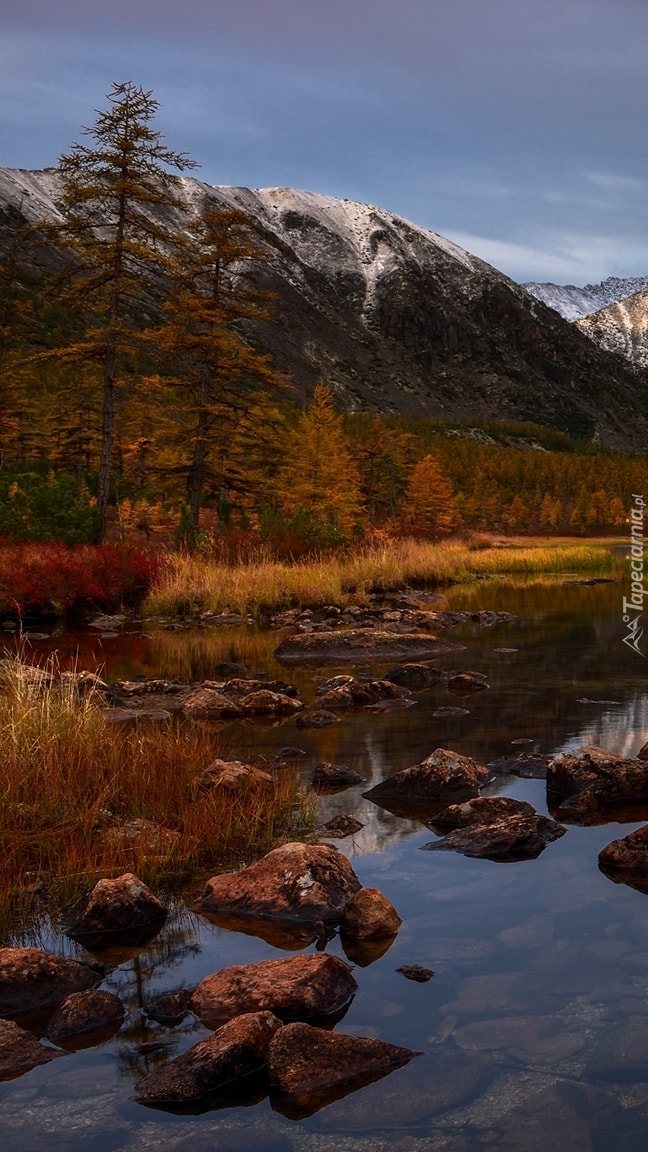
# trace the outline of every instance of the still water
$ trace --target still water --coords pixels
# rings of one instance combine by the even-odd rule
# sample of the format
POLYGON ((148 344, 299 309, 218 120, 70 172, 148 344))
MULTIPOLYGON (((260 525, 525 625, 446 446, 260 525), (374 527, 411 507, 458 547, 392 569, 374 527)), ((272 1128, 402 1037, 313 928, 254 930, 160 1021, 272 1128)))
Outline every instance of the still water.
MULTIPOLYGON (((382 889, 404 921, 389 951, 354 970, 360 988, 338 1031, 377 1038, 424 1052, 406 1067, 298 1122, 279 1115, 267 1099, 194 1116, 176 1116, 131 1102, 134 1079, 207 1035, 191 1016, 174 1030, 146 1022, 141 1008, 162 993, 188 986, 223 966, 285 954, 259 938, 218 928, 178 906, 155 940, 141 950, 112 957, 116 966, 103 985, 123 999, 130 1013, 119 1035, 102 1046, 65 1057, 0 1086, 1 1146, 19 1152, 141 1152, 312 1152, 479 1152, 639 1152, 648 1143, 648 896, 607 879, 596 867, 600 847, 640 825, 572 826, 536 860, 504 864, 418 850, 435 836, 418 818, 400 818, 363 799, 362 792, 385 776, 419 761, 437 747, 451 747, 485 763, 522 749, 551 753, 586 742, 631 756, 648 736, 648 700, 645 659, 622 644, 621 585, 573 586, 549 582, 524 586, 486 583, 449 592, 449 607, 514 611, 517 620, 486 629, 467 622, 447 635, 467 646, 439 666, 487 673, 489 689, 459 702, 441 685, 416 693, 414 707, 388 712, 356 712, 328 730, 300 731, 292 720, 277 727, 229 726, 222 735, 236 757, 292 745, 304 749, 304 779, 321 758, 360 770, 367 783, 321 799, 318 819, 348 812, 365 825, 356 836, 337 841, 365 885, 382 889), (395 970, 402 964, 422 964, 435 972, 428 984, 411 983, 395 970), (470 710, 463 718, 434 719, 434 709, 459 703, 470 710)), ((305 700, 313 699, 317 677, 351 669, 342 666, 285 670, 273 660, 277 635, 243 629, 169 632, 147 623, 148 632, 102 639, 64 634, 33 644, 41 654, 55 647, 65 663, 80 648, 79 666, 102 667, 110 678, 158 674, 194 681, 213 676, 215 664, 228 659, 296 683, 305 700)), ((486 791, 527 800, 546 814, 545 782, 501 774, 486 791)), ((44 923, 22 940, 80 958, 86 954, 44 923)), ((337 936, 327 950, 344 956, 337 936)))

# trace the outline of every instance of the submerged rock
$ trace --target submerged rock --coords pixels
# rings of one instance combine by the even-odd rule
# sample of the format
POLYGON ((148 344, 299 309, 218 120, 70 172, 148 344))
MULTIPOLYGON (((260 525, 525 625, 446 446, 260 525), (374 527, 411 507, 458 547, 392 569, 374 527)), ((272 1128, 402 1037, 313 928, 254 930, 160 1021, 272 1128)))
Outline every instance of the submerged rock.
POLYGON ((136 1100, 147 1105, 181 1104, 198 1100, 262 1068, 267 1063, 269 1046, 273 1036, 281 1026, 281 1022, 268 1011, 242 1014, 220 1027, 216 1032, 141 1080, 136 1087, 136 1100))
POLYGON ((269 1080, 281 1095, 273 1100, 273 1107, 292 1118, 305 1117, 362 1086, 381 1078, 396 1068, 402 1067, 419 1053, 392 1045, 377 1039, 367 1039, 333 1033, 302 1023, 294 1023, 280 1029, 273 1038, 269 1050, 269 1080))
MULTIPOLYGON (((542 779, 546 778, 551 756, 534 752, 523 752, 503 757, 488 763, 488 768, 494 772, 512 774, 521 778, 542 779)), ((531 743, 531 740, 525 741, 525 743, 531 743)))
POLYGON ((274 656, 283 663, 334 660, 351 660, 355 661, 370 659, 380 661, 426 659, 433 659, 464 649, 463 645, 439 640, 429 633, 402 633, 380 631, 375 629, 351 629, 344 631, 340 630, 306 633, 286 637, 275 651, 274 656))
POLYGON ((322 830, 328 837, 339 838, 344 838, 350 835, 353 835, 362 830, 364 824, 352 817, 344 814, 340 814, 327 822, 322 826, 322 830))
POLYGON ((22 1075, 37 1066, 47 1063, 64 1053, 47 1047, 39 1043, 32 1034, 19 1027, 14 1021, 0 1018, 0 1080, 5 1081, 22 1075))
POLYGON ((459 673, 448 676, 447 685, 448 690, 458 695, 466 695, 484 690, 490 688, 485 675, 471 671, 459 673))
POLYGON ((410 965, 402 965, 395 970, 406 978, 415 982, 422 983, 428 982, 435 975, 432 970, 420 965, 414 964, 410 965))
POLYGON ((41 1007, 60 1004, 71 993, 91 988, 100 983, 105 973, 101 969, 79 961, 53 955, 36 948, 0 948, 0 1017, 12 1017, 41 1007))
POLYGON ((390 902, 379 890, 372 888, 361 888, 351 899, 346 907, 340 923, 340 928, 350 936, 358 940, 375 939, 394 936, 400 927, 402 920, 390 902))
POLYGON ((518 815, 486 825, 480 824, 456 828, 438 841, 423 845, 421 849, 427 851, 457 851, 466 856, 506 862, 537 858, 548 844, 565 834, 565 828, 549 818, 537 815, 534 811, 533 815, 518 815))
POLYGON ((191 1000, 191 1008, 206 1027, 217 1028, 225 1021, 244 1013, 267 1010, 286 1020, 324 1017, 336 1013, 348 1003, 358 987, 348 965, 338 958, 327 954, 306 954, 287 958, 272 959, 251 964, 230 966, 202 980, 194 991, 191 1000))
POLYGON ((118 997, 106 991, 96 990, 72 993, 58 1008, 47 1024, 45 1035, 53 1043, 63 1048, 84 1048, 98 1044, 114 1035, 121 1027, 125 1014, 124 1006, 118 997))
POLYGON ((167 909, 138 877, 131 873, 126 873, 114 879, 101 879, 75 906, 71 912, 65 934, 73 937, 100 936, 105 933, 123 933, 144 927, 167 918, 167 909))
POLYGON ((487 769, 478 765, 469 757, 444 749, 437 749, 422 762, 410 768, 402 770, 381 782, 363 795, 378 803, 393 800, 417 800, 428 801, 449 800, 475 797, 478 792, 492 777, 487 769))
POLYGON ((351 897, 360 889, 361 884, 347 858, 330 846, 293 843, 277 847, 257 862, 239 871, 216 876, 209 880, 195 907, 197 911, 213 912, 226 911, 240 916, 277 921, 308 922, 322 921, 337 923, 351 897))
POLYGON ((315 708, 314 710, 305 712, 298 716, 295 722, 297 727, 318 729, 338 723, 340 718, 334 713, 323 708, 315 708))
POLYGON ((398 685, 412 689, 423 688, 442 681, 446 679, 448 674, 434 667, 429 666, 423 663, 408 663, 390 670, 384 678, 398 685))

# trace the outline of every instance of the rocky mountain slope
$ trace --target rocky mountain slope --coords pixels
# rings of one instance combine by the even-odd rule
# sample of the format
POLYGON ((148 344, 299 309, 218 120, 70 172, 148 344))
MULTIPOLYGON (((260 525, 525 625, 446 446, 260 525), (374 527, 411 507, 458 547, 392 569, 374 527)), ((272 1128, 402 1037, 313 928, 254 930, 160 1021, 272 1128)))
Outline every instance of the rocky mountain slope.
POLYGON ((528 292, 555 310, 565 319, 572 322, 581 319, 610 305, 621 301, 638 292, 648 291, 648 277, 636 277, 626 278, 610 277, 596 285, 589 284, 581 288, 571 285, 558 285, 551 283, 542 283, 530 282, 522 285, 528 292))
MULTIPOLYGON (((258 190, 210 186, 186 177, 181 183, 188 207, 196 211, 205 198, 244 209, 252 218, 268 254, 259 274, 278 297, 274 315, 258 334, 280 370, 292 373, 300 395, 309 395, 319 377, 331 384, 344 407, 442 416, 530 420, 621 446, 644 443, 648 423, 648 391, 644 374, 604 350, 519 285, 448 240, 387 211, 372 206, 284 188, 258 190)), ((0 169, 0 207, 10 204, 30 219, 56 218, 60 183, 56 171, 30 172, 0 169)))
POLYGON ((605 350, 621 355, 635 364, 644 368, 648 366, 648 291, 640 291, 629 297, 599 310, 576 322, 576 326, 605 350))

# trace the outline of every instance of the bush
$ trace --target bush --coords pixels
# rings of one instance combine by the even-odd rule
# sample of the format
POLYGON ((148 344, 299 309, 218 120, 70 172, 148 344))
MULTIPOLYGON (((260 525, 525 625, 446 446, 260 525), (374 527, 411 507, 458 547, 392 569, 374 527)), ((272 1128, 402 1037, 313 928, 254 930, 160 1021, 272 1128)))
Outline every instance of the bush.
POLYGON ((44 541, 61 541, 66 544, 78 544, 95 540, 100 526, 95 499, 83 485, 79 487, 76 478, 68 473, 50 473, 45 477, 36 473, 18 474, 0 474, 0 535, 27 542, 44 541))
POLYGON ((160 567, 160 560, 146 552, 110 545, 69 547, 60 543, 30 544, 0 539, 0 613, 70 615, 85 610, 112 611, 121 605, 132 607, 140 603, 147 593, 160 567))

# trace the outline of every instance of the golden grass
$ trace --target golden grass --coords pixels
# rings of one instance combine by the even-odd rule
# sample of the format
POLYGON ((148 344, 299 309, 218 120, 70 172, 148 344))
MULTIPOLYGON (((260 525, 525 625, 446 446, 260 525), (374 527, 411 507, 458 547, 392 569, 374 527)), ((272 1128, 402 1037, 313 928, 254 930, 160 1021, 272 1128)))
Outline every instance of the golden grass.
POLYGON ((208 728, 141 721, 136 728, 112 724, 105 717, 97 694, 79 695, 72 685, 55 680, 48 687, 38 680, 38 671, 19 660, 6 659, 0 665, 0 755, 3 767, 0 782, 0 921, 28 909, 43 894, 51 905, 100 876, 135 870, 144 880, 173 883, 194 869, 261 853, 313 816, 310 801, 299 789, 295 774, 284 768, 271 783, 239 793, 217 787, 205 792, 200 789, 201 775, 216 756, 228 755, 208 728), (132 820, 148 820, 173 834, 132 843, 114 832, 132 820))
POLYGON ((193 615, 204 611, 253 613, 295 606, 310 607, 326 604, 366 603, 371 592, 395 590, 408 585, 440 586, 487 577, 573 572, 608 573, 614 568, 613 556, 603 544, 524 542, 492 543, 479 539, 477 546, 457 541, 437 543, 401 539, 380 547, 290 564, 261 555, 256 563, 227 565, 196 555, 170 554, 143 608, 147 615, 193 615))

